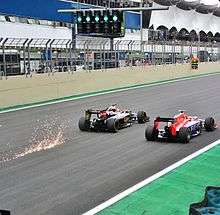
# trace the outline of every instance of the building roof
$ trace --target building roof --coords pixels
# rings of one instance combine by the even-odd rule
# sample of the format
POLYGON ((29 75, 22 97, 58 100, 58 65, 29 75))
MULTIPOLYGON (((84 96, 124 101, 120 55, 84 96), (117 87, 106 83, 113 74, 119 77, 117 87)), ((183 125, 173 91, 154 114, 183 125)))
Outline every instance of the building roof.
MULTIPOLYGON (((179 0, 179 2, 186 2, 187 7, 191 6, 195 8, 193 9, 183 9, 174 5, 170 6, 170 9, 167 11, 153 11, 150 23, 150 27, 152 24, 156 30, 159 26, 164 26, 170 29, 174 27, 179 31, 184 28, 188 30, 189 32, 193 30, 197 31, 195 32, 203 31, 206 33, 211 32, 215 34, 220 31, 220 17, 217 16, 210 12, 211 13, 201 13, 196 10, 196 7, 198 10, 198 6, 194 6, 197 5, 200 1, 199 6, 200 10, 204 10, 204 7, 211 9, 216 1, 212 0, 214 1, 209 0, 207 1, 211 1, 208 3, 204 0, 203 1, 195 0, 179 0), (206 3, 207 5, 206 6, 202 5, 202 3, 206 3)), ((155 2, 177 2, 177 0, 171 1, 173 0, 155 0, 155 2)), ((160 6, 156 3, 154 3, 154 6, 160 6)), ((220 8, 219 10, 219 15, 220 13, 220 8)), ((217 13, 217 10, 214 11, 217 13)), ((167 3, 162 3, 165 4, 167 3)))
POLYGON ((153 0, 154 2, 159 4, 161 5, 172 6, 174 5, 181 9, 186 10, 194 10, 199 13, 208 14, 210 13, 218 17, 220 17, 220 1, 218 0, 153 0))

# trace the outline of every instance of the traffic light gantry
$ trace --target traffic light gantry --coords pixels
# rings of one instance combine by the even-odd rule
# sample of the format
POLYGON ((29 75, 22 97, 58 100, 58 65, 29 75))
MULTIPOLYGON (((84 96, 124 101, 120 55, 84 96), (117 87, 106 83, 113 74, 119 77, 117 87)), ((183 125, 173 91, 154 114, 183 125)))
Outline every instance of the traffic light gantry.
MULTIPOLYGON (((76 20, 77 26, 78 34, 88 36, 94 36, 105 37, 109 38, 124 37, 125 35, 125 31, 124 12, 129 11, 138 11, 136 12, 145 11, 154 11, 169 10, 169 7, 133 7, 131 8, 89 8, 85 9, 81 8, 73 9, 75 8, 65 9, 59 9, 58 12, 63 13, 72 13, 76 16, 75 22, 76 20)), ((58 0, 60 1, 64 1, 66 2, 68 0, 58 0)), ((74 31, 74 36, 75 34, 75 29, 74 31)))
POLYGON ((124 13, 123 11, 113 10, 108 10, 104 11, 102 10, 100 11, 78 11, 76 14, 77 26, 78 34, 84 35, 97 36, 113 38, 118 37, 123 37, 125 33, 124 20, 124 13))

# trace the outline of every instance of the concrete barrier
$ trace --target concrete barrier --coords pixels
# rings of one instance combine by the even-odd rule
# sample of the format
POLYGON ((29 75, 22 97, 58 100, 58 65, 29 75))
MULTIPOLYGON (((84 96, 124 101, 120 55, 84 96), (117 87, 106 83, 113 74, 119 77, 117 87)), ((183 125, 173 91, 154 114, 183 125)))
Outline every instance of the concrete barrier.
POLYGON ((202 63, 197 71, 191 69, 189 64, 167 65, 151 66, 129 67, 114 69, 85 72, 85 71, 72 74, 64 73, 55 73, 54 75, 42 74, 37 74, 30 78, 26 78, 23 76, 10 77, 6 80, 0 80, 0 109, 12 106, 27 104, 65 97, 68 96, 97 91, 127 86, 132 85, 148 83, 170 79, 202 74, 220 71, 220 63, 202 63))

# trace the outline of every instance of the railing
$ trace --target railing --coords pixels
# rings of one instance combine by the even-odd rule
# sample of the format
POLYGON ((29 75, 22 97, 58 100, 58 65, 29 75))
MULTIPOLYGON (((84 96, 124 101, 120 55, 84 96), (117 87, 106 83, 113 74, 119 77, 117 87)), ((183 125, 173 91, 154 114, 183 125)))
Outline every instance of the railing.
POLYGON ((117 39, 113 41, 109 39, 95 38, 78 39, 74 41, 63 39, 49 39, 5 38, 0 38, 0 79, 5 78, 11 75, 25 75, 26 77, 30 77, 36 73, 48 73, 48 75, 52 75, 56 72, 67 72, 72 74, 76 71, 81 70, 91 71, 97 69, 106 70, 104 69, 110 68, 131 66, 142 66, 162 64, 172 64, 189 62, 192 56, 198 56, 201 61, 220 61, 220 44, 211 42, 207 43, 197 42, 169 41, 156 41, 152 42, 148 41, 141 42, 141 41, 117 39))

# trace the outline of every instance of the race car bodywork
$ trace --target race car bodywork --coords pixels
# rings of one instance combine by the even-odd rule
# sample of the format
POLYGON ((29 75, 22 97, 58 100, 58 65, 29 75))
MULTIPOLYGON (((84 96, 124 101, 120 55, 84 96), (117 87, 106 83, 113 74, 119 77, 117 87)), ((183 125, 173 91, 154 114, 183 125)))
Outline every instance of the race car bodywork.
POLYGON ((148 126, 145 131, 145 138, 150 141, 159 140, 159 139, 176 140, 183 143, 188 143, 192 137, 202 134, 201 133, 204 128, 207 131, 214 131, 217 126, 216 125, 214 118, 210 117, 206 118, 205 120, 201 119, 196 116, 190 116, 184 113, 184 111, 180 111, 180 113, 176 115, 172 118, 167 118, 157 117, 154 121, 154 125, 152 126, 148 126), (161 125, 163 124, 164 126, 161 125))
POLYGON ((142 111, 137 112, 139 113, 134 113, 130 111, 126 110, 122 110, 116 109, 106 108, 108 109, 100 110, 95 110, 89 109, 85 111, 85 116, 80 118, 79 121, 78 125, 80 130, 83 131, 102 131, 117 132, 119 129, 124 128, 130 126, 135 122, 142 123, 149 121, 149 117, 147 116, 146 112, 142 111))

